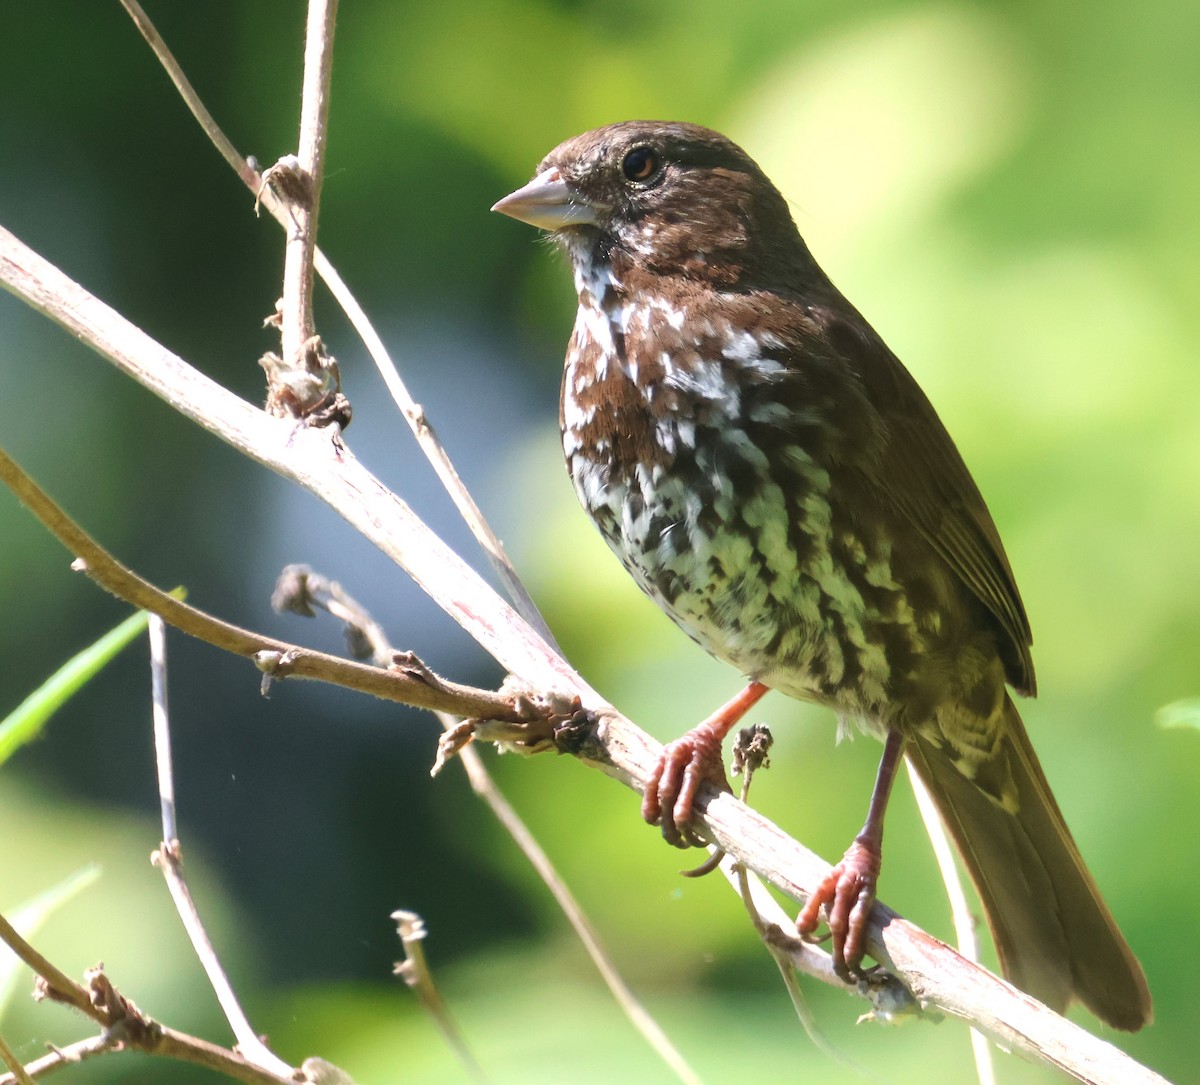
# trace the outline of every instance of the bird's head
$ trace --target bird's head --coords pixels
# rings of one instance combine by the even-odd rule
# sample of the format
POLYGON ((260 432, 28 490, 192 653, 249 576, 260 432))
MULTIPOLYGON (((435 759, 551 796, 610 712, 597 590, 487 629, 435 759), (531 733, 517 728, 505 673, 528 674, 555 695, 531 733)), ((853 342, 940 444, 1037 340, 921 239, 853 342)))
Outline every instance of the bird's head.
POLYGON ((601 127, 565 141, 542 160, 532 181, 496 203, 492 209, 556 234, 576 260, 620 256, 634 265, 656 273, 704 279, 720 286, 767 284, 812 263, 781 195, 753 160, 733 142, 713 130, 686 123, 632 121, 601 127))

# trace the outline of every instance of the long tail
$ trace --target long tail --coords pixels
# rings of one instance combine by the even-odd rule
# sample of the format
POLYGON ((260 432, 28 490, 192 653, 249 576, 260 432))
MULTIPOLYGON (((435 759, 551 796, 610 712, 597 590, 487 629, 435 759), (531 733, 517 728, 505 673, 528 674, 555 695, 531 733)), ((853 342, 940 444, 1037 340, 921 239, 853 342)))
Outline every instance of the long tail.
POLYGON ((1143 972, 1116 925, 1082 859, 1043 774, 1017 710, 1009 698, 1006 705, 1007 742, 1001 754, 1009 760, 1020 808, 1011 814, 967 779, 941 749, 918 737, 908 743, 908 757, 931 792, 979 892, 1005 976, 1017 986, 1060 1012, 1076 997, 1102 1020, 1119 1029, 1136 1030, 1151 1020, 1151 1000, 1143 972))

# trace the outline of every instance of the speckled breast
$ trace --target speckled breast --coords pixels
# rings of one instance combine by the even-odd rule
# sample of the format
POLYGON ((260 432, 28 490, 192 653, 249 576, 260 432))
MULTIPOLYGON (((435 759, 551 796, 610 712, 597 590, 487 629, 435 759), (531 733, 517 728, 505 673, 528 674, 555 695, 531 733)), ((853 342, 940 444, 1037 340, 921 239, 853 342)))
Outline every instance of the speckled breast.
POLYGON ((779 340, 735 331, 727 322, 687 312, 654 299, 619 301, 594 282, 598 295, 584 289, 564 373, 562 412, 564 452, 577 495, 618 557, 643 589, 700 645, 748 675, 791 694, 862 714, 886 699, 888 668, 884 645, 870 640, 870 605, 861 589, 870 575, 884 585, 889 571, 839 526, 830 497, 831 477, 802 440, 819 422, 780 402, 780 387, 789 379, 779 340), (851 564, 833 558, 848 552, 851 564))

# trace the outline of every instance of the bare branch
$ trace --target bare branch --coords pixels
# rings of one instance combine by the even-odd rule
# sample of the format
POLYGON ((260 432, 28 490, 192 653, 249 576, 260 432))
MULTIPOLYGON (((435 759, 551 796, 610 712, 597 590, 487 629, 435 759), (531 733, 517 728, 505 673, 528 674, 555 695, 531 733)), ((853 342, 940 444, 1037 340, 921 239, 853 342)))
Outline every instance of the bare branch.
MULTIPOLYGON (((24 1069, 29 1076, 36 1079, 57 1070, 95 1056, 105 1054, 114 1050, 113 1044, 104 1034, 87 1038, 62 1047, 52 1046, 48 1054, 25 1064, 24 1069)), ((18 1079, 12 1074, 0 1075, 0 1085, 15 1085, 18 1079)))
POLYGON ((271 1051, 252 1028, 222 967, 196 907, 184 874, 181 847, 178 838, 168 705, 165 625, 161 617, 154 615, 150 621, 150 628, 154 743, 163 832, 162 843, 150 860, 161 869, 178 914, 217 999, 237 1040, 240 1053, 249 1061, 275 1074, 286 1077, 295 1076, 295 1070, 271 1051))
POLYGON ((298 154, 298 168, 304 179, 304 199, 292 200, 291 217, 296 227, 287 235, 283 291, 282 326, 282 351, 285 364, 295 366, 315 333, 312 310, 313 267, 321 189, 323 182, 333 40, 338 0, 309 0, 298 154))
MULTIPOLYGON (((619 973, 589 918, 535 837, 496 785, 476 750, 467 747, 461 751, 460 758, 473 790, 488 806, 516 843, 550 891, 623 1012, 679 1080, 688 1085, 699 1085, 700 1079, 619 973)), ((443 717, 443 725, 448 726, 452 721, 443 717)))
MULTIPOLYGON (((251 192, 258 193, 262 184, 260 175, 236 149, 209 113, 180 66, 137 0, 120 0, 123 6, 165 70, 184 102, 214 146, 251 192)), ((275 200, 268 195, 265 201, 272 214, 276 213, 275 200)))
POLYGON ((394 971, 417 995, 422 1005, 433 1019, 442 1035, 474 1081, 487 1083, 488 1078, 472 1052, 434 981, 423 951, 423 941, 427 934, 423 919, 416 912, 397 910, 390 915, 397 925, 397 932, 405 953, 405 959, 395 965, 394 971))
POLYGON ((35 1085, 32 1079, 2 1035, 0 1035, 0 1061, 9 1068, 12 1078, 20 1085, 35 1085))
MULTIPOLYGON (((396 404, 445 489, 494 568, 516 610, 544 641, 558 651, 549 629, 516 572, 503 547, 460 478, 423 409, 413 400, 382 340, 345 281, 318 247, 315 251, 315 268, 365 345, 396 404)), ((225 161, 280 225, 289 230, 292 225, 288 207, 263 186, 263 179, 227 138, 204 105, 166 45, 136 0, 121 1, 188 107, 225 161)))
MULTIPOLYGON (((725 857, 721 863, 721 870, 739 893, 764 944, 777 966, 798 1018, 812 1044, 834 1061, 850 1069, 867 1080, 878 1083, 879 1079, 868 1069, 853 1059, 830 1041, 820 1029, 805 999, 795 975, 797 958, 804 961, 806 972, 820 959, 822 971, 833 972, 832 957, 784 933, 793 924, 758 880, 751 875, 743 865, 725 857), (764 910, 772 919, 764 919, 764 910)), ((868 986, 864 981, 860 986, 859 994, 867 994, 868 986)))
POLYGON ((237 1040, 238 1057, 246 1063, 268 1075, 264 1080, 294 1081, 298 1072, 271 1051, 253 1030, 241 1007, 218 958, 201 920, 183 873, 182 855, 177 841, 165 843, 151 855, 151 861, 162 870, 174 904, 189 938, 237 1040))
MULTIPOLYGON (((516 844, 552 894, 623 1012, 655 1051, 685 1085, 699 1085, 699 1078, 624 980, 600 940, 594 926, 531 831, 496 784, 476 749, 465 745, 456 749, 473 791, 485 803, 516 844)), ((318 606, 345 624, 349 640, 362 640, 376 662, 384 663, 396 654, 383 629, 361 603, 332 581, 306 567, 289 566, 280 574, 272 600, 274 606, 307 615, 318 606)), ((440 711, 437 715, 448 735, 457 732, 461 725, 455 716, 440 711)), ((420 946, 410 958, 412 969, 421 970, 420 946)), ((401 920, 400 933, 406 945, 406 925, 401 920)), ((416 913, 396 912, 393 917, 413 917, 416 913)))
POLYGON ((584 691, 591 704, 601 701, 553 650, 411 511, 410 507, 373 477, 347 450, 338 449, 326 434, 269 416, 207 378, 91 295, 0 226, 0 283, 76 336, 186 416, 249 457, 325 499, 358 530, 409 573, 419 585, 511 672, 519 673, 531 688, 584 691))
MULTIPOLYGON (((284 1077, 250 1062, 239 1054, 204 1040, 163 1026, 141 1013, 135 1005, 116 990, 100 968, 90 969, 86 975, 86 986, 75 983, 39 953, 0 914, 0 939, 39 975, 35 996, 70 1005, 104 1028, 103 1043, 86 1045, 86 1053, 93 1054, 126 1048, 207 1067, 220 1072, 233 1079, 258 1085, 295 1085, 296 1077, 290 1072, 284 1077)), ((50 1059, 39 1060, 39 1073, 65 1065, 67 1061, 60 1055, 50 1059)), ((0 1085, 12 1085, 17 1079, 13 1074, 0 1075, 0 1085)), ((25 1073, 32 1073, 31 1066, 25 1066, 25 1073)))
POLYGON ((75 564, 99 585, 134 606, 157 615, 181 631, 234 654, 251 658, 270 680, 294 677, 326 681, 385 699, 434 711, 447 711, 464 716, 515 722, 530 722, 529 704, 516 696, 455 684, 439 677, 406 655, 399 657, 390 669, 382 670, 276 640, 219 619, 146 582, 117 561, 68 517, 5 452, 0 448, 0 477, 30 510, 77 557, 75 564))
POLYGON ((177 841, 177 823, 167 695, 166 628, 163 618, 152 614, 149 620, 149 636, 151 655, 152 709, 153 732, 163 834, 161 839, 172 844, 177 841))

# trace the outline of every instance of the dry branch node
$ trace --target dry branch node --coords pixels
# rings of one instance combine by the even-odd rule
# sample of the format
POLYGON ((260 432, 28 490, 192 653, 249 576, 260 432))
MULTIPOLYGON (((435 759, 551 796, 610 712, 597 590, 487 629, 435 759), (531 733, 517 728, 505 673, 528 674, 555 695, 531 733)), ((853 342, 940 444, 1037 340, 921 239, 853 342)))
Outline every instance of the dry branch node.
POLYGON ((387 669, 403 676, 408 680, 420 682, 434 689, 443 690, 447 689, 447 683, 439 676, 412 651, 401 651, 393 653, 391 664, 387 669))
MULTIPOLYGON (((596 714, 583 708, 580 698, 574 694, 512 692, 518 680, 511 676, 502 684, 500 694, 510 697, 514 715, 508 719, 467 719, 446 730, 439 741, 437 754, 430 775, 437 776, 445 764, 473 740, 492 742, 503 751, 532 755, 554 749, 561 753, 578 754, 586 743, 595 742, 596 714)), ((420 660, 410 653, 400 653, 395 658, 407 676, 418 680, 441 682, 420 660)))
POLYGON ((857 990, 872 1002, 872 1010, 858 1018, 856 1023, 871 1022, 892 1025, 905 1024, 918 1018, 937 1023, 943 1019, 943 1015, 920 1001, 906 985, 894 974, 881 967, 875 967, 862 974, 857 981, 857 990))
POLYGON ((150 860, 153 866, 160 868, 166 863, 172 863, 176 865, 183 865, 181 842, 176 838, 169 841, 163 841, 158 848, 151 853, 150 860))
POLYGON ((271 598, 272 609, 278 613, 290 612, 305 617, 312 618, 316 616, 313 591, 311 585, 316 575, 309 566, 302 564, 291 564, 284 567, 277 578, 271 598))
POLYGON ((746 775, 742 797, 745 802, 745 792, 748 788, 753 774, 761 769, 765 770, 770 767, 769 752, 774 740, 771 732, 766 724, 756 724, 739 731, 733 747, 731 770, 733 775, 746 775))
POLYGON ((121 1046, 130 1045, 146 1051, 152 1050, 161 1038, 162 1030, 159 1024, 144 1014, 133 1003, 118 992, 104 973, 103 966, 99 965, 86 971, 84 979, 91 1003, 105 1018, 105 1038, 113 1044, 121 1046))
POLYGON ((271 597, 272 608, 279 613, 289 612, 306 617, 315 617, 318 610, 324 610, 341 622, 351 656, 358 661, 372 660, 385 667, 394 654, 384 630, 365 607, 355 599, 337 582, 303 564, 291 564, 281 569, 271 597))
POLYGON ((305 210, 311 209, 313 202, 313 180, 311 175, 301 164, 297 156, 292 154, 286 154, 261 174, 261 185, 255 200, 255 212, 258 214, 264 188, 269 185, 278 197, 291 207, 297 206, 305 210))
POLYGON ((272 684, 276 680, 281 680, 289 676, 292 665, 299 654, 294 648, 283 652, 268 649, 255 652, 252 657, 254 664, 263 674, 260 690, 261 695, 265 698, 269 697, 272 684))
MULTIPOLYGON (((349 400, 340 390, 340 372, 336 359, 327 353, 320 335, 313 334, 303 343, 298 359, 289 361, 272 352, 265 353, 258 361, 266 373, 268 388, 265 410, 276 417, 297 419, 317 428, 336 424, 342 429, 348 428, 353 412, 349 400)), ((278 320, 278 315, 267 320, 267 324, 278 320)))

